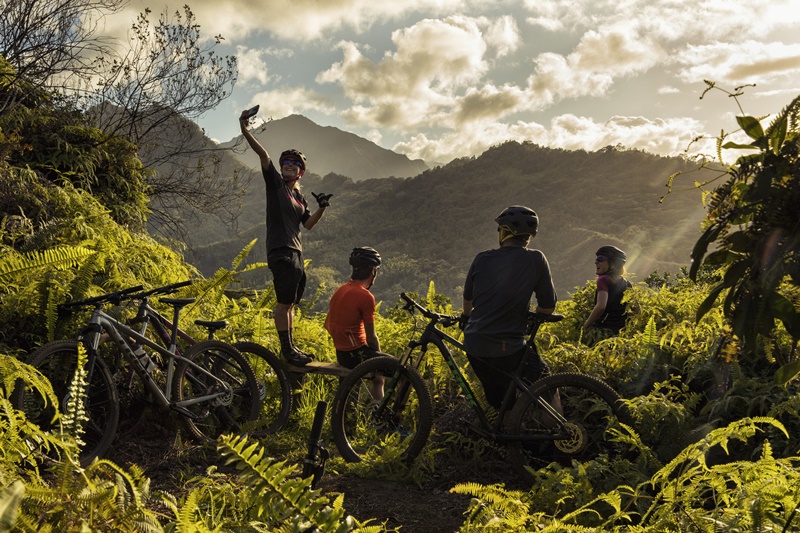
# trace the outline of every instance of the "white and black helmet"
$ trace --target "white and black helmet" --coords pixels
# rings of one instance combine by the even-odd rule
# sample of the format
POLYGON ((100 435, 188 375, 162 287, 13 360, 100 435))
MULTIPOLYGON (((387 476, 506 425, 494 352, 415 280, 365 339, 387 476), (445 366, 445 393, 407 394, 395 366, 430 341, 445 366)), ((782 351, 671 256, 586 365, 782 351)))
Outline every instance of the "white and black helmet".
POLYGON ((494 220, 501 228, 505 229, 515 235, 530 235, 535 236, 538 230, 539 219, 536 213, 528 207, 516 205, 507 208, 494 220))
POLYGON ((381 256, 374 248, 368 247, 357 247, 352 250, 349 259, 349 264, 354 267, 376 267, 381 265, 381 256))

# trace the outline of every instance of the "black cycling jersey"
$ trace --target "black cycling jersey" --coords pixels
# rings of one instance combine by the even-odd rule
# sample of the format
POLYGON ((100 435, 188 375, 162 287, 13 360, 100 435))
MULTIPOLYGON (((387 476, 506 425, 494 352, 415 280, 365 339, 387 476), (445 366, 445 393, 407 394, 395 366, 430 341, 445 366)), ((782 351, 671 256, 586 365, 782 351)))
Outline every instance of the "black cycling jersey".
MULTIPOLYGON (((605 275, 598 278, 598 287, 602 286, 608 289, 608 299, 605 311, 601 317, 594 324, 594 326, 601 329, 607 329, 617 333, 624 327, 627 316, 627 306, 622 301, 625 290, 631 286, 630 282, 621 277, 614 281, 609 275, 605 275)), ((598 289, 595 292, 595 303, 596 303, 598 289)))
POLYGON ((279 248, 286 247, 302 252, 301 226, 310 216, 307 201, 301 192, 288 186, 274 166, 271 160, 267 169, 261 167, 266 186, 267 218, 266 223, 267 229, 266 244, 267 252, 279 248))
POLYGON ((528 310, 534 293, 539 306, 543 308, 555 308, 557 298, 547 259, 541 251, 515 246, 507 246, 479 253, 470 267, 464 287, 464 299, 472 301, 473 309, 464 332, 464 345, 468 354, 481 357, 495 357, 513 354, 523 349, 528 310))

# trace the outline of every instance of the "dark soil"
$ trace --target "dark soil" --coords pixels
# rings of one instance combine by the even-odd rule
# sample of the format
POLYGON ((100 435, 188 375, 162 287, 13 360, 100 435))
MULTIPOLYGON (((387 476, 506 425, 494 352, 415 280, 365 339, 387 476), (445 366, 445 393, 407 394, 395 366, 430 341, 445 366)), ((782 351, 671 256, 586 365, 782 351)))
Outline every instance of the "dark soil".
MULTIPOLYGON (((314 487, 331 500, 343 493, 346 512, 362 522, 373 518, 372 524, 382 523, 389 529, 398 529, 404 533, 448 533, 458 531, 464 520, 470 501, 469 496, 450 493, 450 489, 459 483, 474 482, 485 484, 503 483, 508 489, 523 489, 521 483, 505 460, 503 449, 488 445, 464 429, 464 421, 470 417, 471 412, 461 409, 438 418, 430 445, 442 450, 435 455, 433 472, 419 482, 362 477, 349 472, 347 466, 340 461, 330 460, 327 470, 314 487)), ((118 440, 108 458, 124 467, 137 464, 151 480, 151 490, 164 490, 179 497, 186 481, 193 477, 203 475, 207 467, 218 462, 215 452, 186 442, 169 417, 151 417, 133 434, 118 440)), ((337 454, 333 442, 327 442, 328 449, 335 458, 337 454)), ((302 465, 303 454, 297 456, 297 464, 302 465)))

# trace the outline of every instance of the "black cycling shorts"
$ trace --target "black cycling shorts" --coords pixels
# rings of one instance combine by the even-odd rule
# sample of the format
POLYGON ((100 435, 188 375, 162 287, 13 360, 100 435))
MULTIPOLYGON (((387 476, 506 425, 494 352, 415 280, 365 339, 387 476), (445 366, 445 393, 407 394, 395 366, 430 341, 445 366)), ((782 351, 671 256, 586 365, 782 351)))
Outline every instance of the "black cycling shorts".
POLYGON ((269 268, 273 275, 273 282, 278 303, 285 304, 299 304, 304 292, 306 279, 302 257, 299 251, 288 248, 279 248, 269 252, 267 258, 269 268))
POLYGON ((339 365, 352 369, 360 363, 368 359, 381 356, 386 356, 390 355, 373 349, 368 346, 363 346, 363 347, 350 351, 346 351, 336 350, 337 360, 339 365))
POLYGON ((487 402, 494 408, 499 409, 501 405, 511 379, 509 374, 513 374, 518 367, 526 349, 524 348, 513 354, 496 357, 488 357, 480 358, 467 354, 469 362, 475 374, 479 379, 483 387, 487 402))

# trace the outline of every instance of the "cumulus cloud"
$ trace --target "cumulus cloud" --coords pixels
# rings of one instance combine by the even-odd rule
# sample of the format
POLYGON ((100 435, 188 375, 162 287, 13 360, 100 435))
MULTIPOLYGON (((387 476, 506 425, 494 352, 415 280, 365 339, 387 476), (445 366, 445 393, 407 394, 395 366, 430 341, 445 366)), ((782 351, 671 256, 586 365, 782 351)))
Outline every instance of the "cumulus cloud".
POLYGON ((800 44, 787 44, 772 42, 745 41, 740 43, 714 43, 702 45, 688 46, 676 56, 676 61, 683 66, 679 73, 680 78, 687 82, 697 82, 706 79, 729 84, 752 83, 762 83, 778 78, 797 78, 800 73, 800 44))
POLYGON ((338 83, 348 98, 357 103, 347 114, 348 118, 361 124, 384 127, 409 128, 428 120, 442 108, 451 105, 453 90, 478 81, 489 68, 484 57, 487 47, 477 22, 473 19, 458 16, 440 20, 425 19, 410 27, 395 31, 392 36, 396 52, 388 53, 377 63, 364 56, 353 42, 340 43, 344 58, 316 77, 318 83, 338 83))
POLYGON ((520 88, 509 85, 501 87, 487 85, 481 88, 471 88, 467 90, 465 95, 455 99, 450 123, 452 127, 460 127, 469 122, 478 121, 495 120, 507 115, 519 109, 526 100, 525 94, 520 88))
POLYGON ((334 107, 329 98, 315 92, 302 88, 291 88, 283 90, 273 90, 261 92, 254 95, 247 107, 258 104, 263 115, 269 114, 269 119, 278 119, 291 115, 311 111, 316 111, 329 114, 334 113, 334 107))
MULTIPOLYGON (((651 119, 636 117, 615 116, 604 122, 598 122, 589 117, 564 114, 552 119, 548 127, 532 122, 519 121, 512 124, 494 123, 490 125, 468 126, 456 132, 448 133, 437 138, 431 138, 424 134, 418 134, 407 141, 396 144, 392 149, 413 158, 421 158, 427 161, 448 161, 466 154, 479 154, 493 145, 512 140, 520 142, 528 141, 543 145, 573 150, 582 149, 593 151, 609 146, 622 145, 626 147, 635 147, 654 153, 666 155, 684 154, 694 138, 701 136, 702 126, 697 120, 691 118, 651 119)), ((701 152, 712 153, 714 139, 708 139, 707 142, 692 145, 691 153, 701 152)))
POLYGON ((269 50, 265 50, 253 49, 240 45, 236 47, 236 54, 238 66, 238 81, 242 83, 257 82, 263 85, 267 83, 270 77, 267 62, 267 56, 272 55, 269 50))
POLYGON ((487 44, 496 50, 496 56, 501 57, 505 56, 517 50, 521 42, 521 38, 518 27, 514 18, 508 16, 504 16, 490 24, 485 33, 487 44))
MULTIPOLYGON (((361 32, 382 21, 395 19, 417 12, 436 14, 448 14, 461 11, 469 2, 465 0, 394 0, 390 2, 377 2, 370 0, 274 0, 268 2, 254 2, 250 0, 227 0, 223 6, 216 0, 194 0, 190 5, 203 29, 214 28, 211 32, 223 34, 227 39, 240 39, 258 33, 267 33, 284 40, 298 42, 318 39, 343 28, 361 32)), ((132 0, 126 10, 134 16, 152 4, 146 0, 132 0)), ((185 2, 167 2, 163 3, 170 13, 181 9, 185 2)), ((129 24, 120 28, 125 29, 129 24)))

